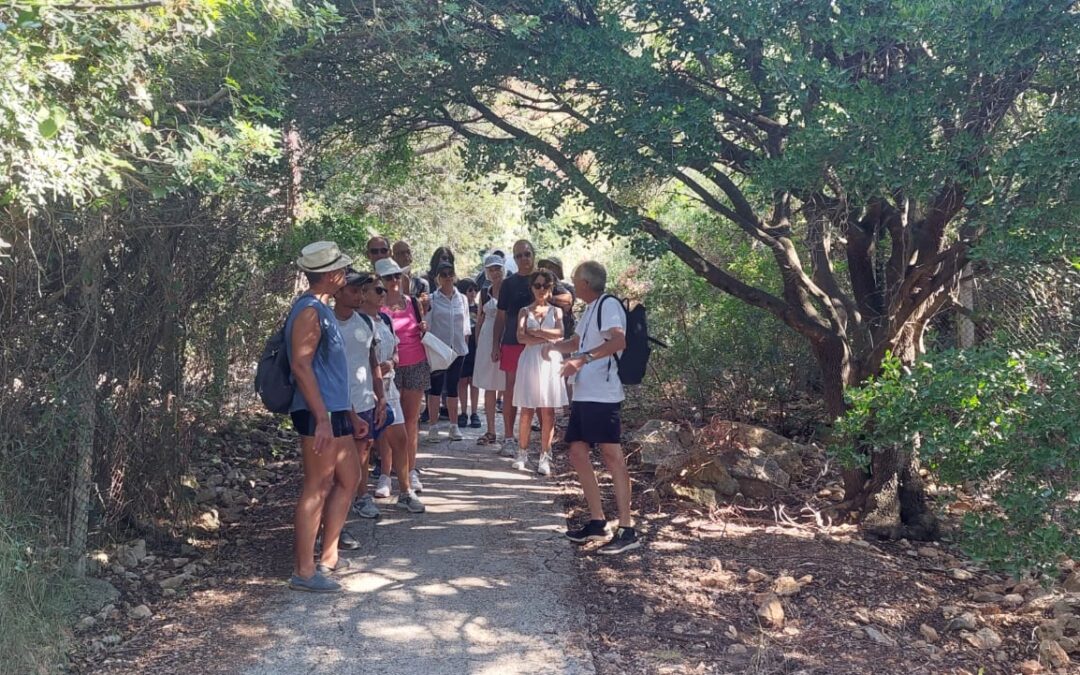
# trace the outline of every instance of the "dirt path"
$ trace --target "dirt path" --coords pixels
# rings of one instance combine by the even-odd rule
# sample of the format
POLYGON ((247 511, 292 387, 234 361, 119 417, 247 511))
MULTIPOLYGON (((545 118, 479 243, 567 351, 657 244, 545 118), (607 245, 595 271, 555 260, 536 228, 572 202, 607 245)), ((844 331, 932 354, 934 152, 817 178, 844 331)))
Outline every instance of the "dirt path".
POLYGON ((590 655, 584 651, 570 600, 574 577, 571 544, 561 536, 566 521, 554 501, 559 489, 530 475, 514 471, 489 448, 475 446, 472 433, 467 440, 422 448, 425 515, 411 515, 385 503, 381 520, 353 522, 349 527, 363 545, 355 554, 346 554, 357 569, 338 576, 347 592, 329 597, 285 591, 286 600, 263 618, 275 649, 263 651, 245 672, 258 675, 333 672, 426 673, 593 673, 590 655))

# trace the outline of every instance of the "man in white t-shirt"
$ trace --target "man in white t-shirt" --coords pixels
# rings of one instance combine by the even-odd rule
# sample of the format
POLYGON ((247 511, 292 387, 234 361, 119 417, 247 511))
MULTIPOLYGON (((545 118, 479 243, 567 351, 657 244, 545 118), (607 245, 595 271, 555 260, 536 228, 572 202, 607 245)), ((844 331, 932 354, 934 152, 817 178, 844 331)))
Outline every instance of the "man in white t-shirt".
POLYGON ((569 459, 577 474, 590 510, 590 522, 581 528, 567 531, 566 536, 576 543, 608 540, 597 552, 603 554, 617 554, 640 547, 632 519, 630 500, 631 484, 621 444, 621 404, 624 399, 623 385, 619 377, 616 359, 626 346, 626 314, 619 300, 605 294, 607 275, 605 268, 594 260, 579 264, 572 276, 576 295, 587 304, 572 336, 545 348, 568 355, 563 362, 563 374, 574 378, 573 396, 565 440, 569 445, 569 459), (593 445, 599 447, 604 462, 612 476, 619 519, 618 529, 609 540, 601 495, 589 454, 593 445))
POLYGON ((358 416, 367 423, 367 432, 362 436, 355 437, 355 444, 360 456, 361 470, 359 489, 359 498, 353 506, 353 512, 365 518, 376 518, 380 516, 380 512, 368 490, 368 467, 369 455, 373 442, 373 430, 383 425, 386 413, 386 403, 380 367, 375 348, 375 331, 373 320, 361 311, 365 297, 364 285, 374 282, 374 275, 350 270, 346 275, 346 285, 335 294, 334 312, 344 344, 348 363, 350 401, 358 416))

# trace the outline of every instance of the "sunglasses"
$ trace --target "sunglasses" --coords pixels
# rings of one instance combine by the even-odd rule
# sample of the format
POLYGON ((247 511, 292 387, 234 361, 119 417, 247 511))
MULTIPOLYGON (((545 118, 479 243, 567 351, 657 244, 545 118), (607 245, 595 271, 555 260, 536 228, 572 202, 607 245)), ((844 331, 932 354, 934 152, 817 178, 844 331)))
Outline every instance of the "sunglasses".
POLYGON ((389 248, 369 248, 368 253, 372 255, 384 255, 389 253, 389 248))
POLYGON ((401 275, 401 273, 392 273, 394 274, 385 275, 381 277, 382 279, 387 280, 396 280, 400 279, 401 275))
POLYGON ((372 289, 375 293, 379 295, 383 295, 387 293, 387 289, 383 287, 379 286, 372 289))
POLYGON ((530 251, 524 251, 522 252, 514 253, 513 257, 516 259, 531 258, 534 254, 530 251))
POLYGON ((552 289, 552 284, 548 283, 547 284, 541 283, 534 283, 532 286, 533 289, 540 290, 552 289))
POLYGON ((437 275, 441 278, 452 278, 456 275, 452 272, 446 271, 442 272, 441 272, 437 275))

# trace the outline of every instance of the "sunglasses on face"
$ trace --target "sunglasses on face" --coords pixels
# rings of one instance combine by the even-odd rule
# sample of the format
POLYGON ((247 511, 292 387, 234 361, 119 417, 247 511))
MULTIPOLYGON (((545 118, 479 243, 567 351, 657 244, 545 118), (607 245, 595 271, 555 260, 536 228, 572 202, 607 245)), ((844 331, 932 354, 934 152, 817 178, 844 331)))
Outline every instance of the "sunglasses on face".
POLYGON ((386 275, 382 276, 381 278, 385 280, 396 280, 400 279, 401 275, 401 273, 392 273, 394 274, 386 275))
POLYGON ((389 248, 369 248, 368 253, 372 255, 384 255, 389 253, 389 248))
POLYGON ((514 253, 513 257, 516 259, 531 258, 534 254, 530 251, 524 251, 522 252, 514 253))
POLYGON ((452 272, 441 272, 437 275, 441 278, 452 278, 456 275, 452 272))
POLYGON ((534 283, 532 287, 537 290, 546 290, 552 288, 552 284, 548 283, 534 283))
POLYGON ((387 289, 383 287, 379 286, 372 289, 376 294, 381 295, 385 294, 387 293, 387 289))

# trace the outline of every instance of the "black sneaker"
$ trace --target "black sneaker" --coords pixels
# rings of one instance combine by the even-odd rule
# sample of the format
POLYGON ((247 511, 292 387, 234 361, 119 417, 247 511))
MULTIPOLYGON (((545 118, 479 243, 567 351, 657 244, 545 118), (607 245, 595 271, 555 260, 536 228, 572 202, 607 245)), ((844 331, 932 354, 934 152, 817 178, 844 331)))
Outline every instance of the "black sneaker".
POLYGON ((441 406, 439 413, 440 417, 438 418, 441 420, 449 420, 449 411, 445 406, 441 406))
POLYGON ((457 426, 460 428, 465 428, 469 425, 469 420, 468 416, 464 413, 460 413, 457 418, 457 426))
POLYGON ((429 414, 426 408, 421 413, 419 419, 419 423, 423 424, 427 424, 429 421, 429 414))
POLYGON ((637 537, 635 529, 626 527, 619 527, 610 541, 606 544, 597 549, 597 553, 604 555, 613 555, 640 548, 641 544, 637 537))
POLYGON ((469 427, 474 429, 483 427, 478 414, 474 413, 469 417, 469 427))
POLYGON ((590 520, 583 528, 576 530, 568 530, 565 534, 567 538, 576 543, 586 543, 590 541, 603 541, 608 539, 607 524, 606 520, 590 520))

